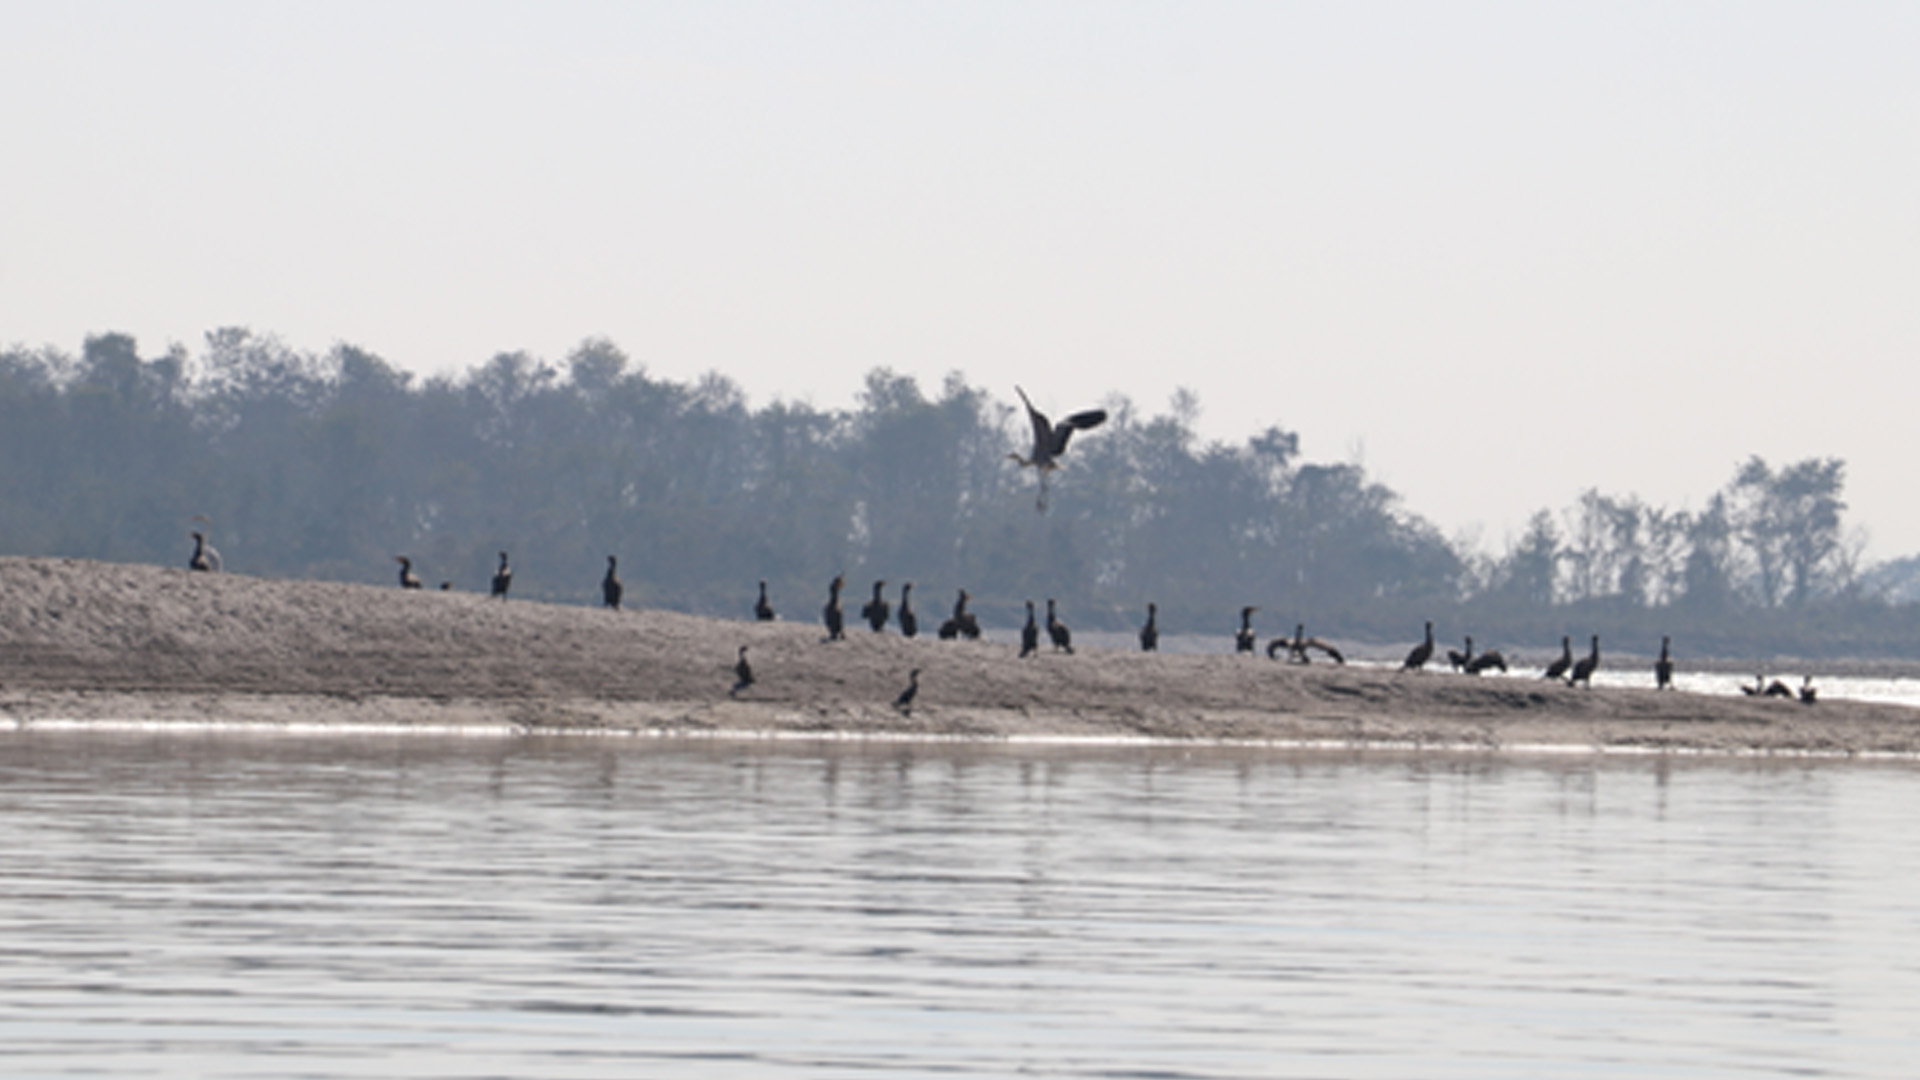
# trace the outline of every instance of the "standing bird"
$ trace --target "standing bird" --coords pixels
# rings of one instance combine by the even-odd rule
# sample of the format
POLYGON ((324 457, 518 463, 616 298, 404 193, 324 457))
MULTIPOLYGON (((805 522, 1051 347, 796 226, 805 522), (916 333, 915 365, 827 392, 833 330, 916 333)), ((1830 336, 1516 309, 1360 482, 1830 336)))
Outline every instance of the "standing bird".
POLYGON ((729 692, 730 697, 736 695, 749 687, 756 681, 751 667, 747 659, 748 646, 743 645, 738 648, 738 656, 733 668, 736 678, 735 684, 729 692))
POLYGON ((1064 651, 1070 655, 1074 652, 1071 645, 1071 632, 1068 626, 1057 617, 1054 599, 1048 598, 1047 603, 1046 629, 1052 644, 1056 651, 1064 651))
POLYGON ((422 589, 422 583, 412 569, 410 558, 405 556, 397 556, 396 561, 400 564, 399 577, 400 586, 404 589, 422 589))
POLYGON ((1151 652, 1157 651, 1159 636, 1157 628, 1157 605, 1151 602, 1148 605, 1147 622, 1139 629, 1139 640, 1142 651, 1151 652))
POLYGON ((873 631, 877 633, 883 631, 891 614, 891 606, 882 598, 882 591, 886 583, 883 579, 874 582, 872 598, 862 609, 862 615, 867 621, 873 631))
POLYGON ((844 640, 844 619, 840 599, 840 593, 844 583, 844 577, 837 574, 830 584, 829 600, 823 610, 823 619, 829 632, 828 641, 844 640))
MULTIPOLYGON (((1330 643, 1317 637, 1309 637, 1304 634, 1304 624, 1297 624, 1292 642, 1288 643, 1292 654, 1292 659, 1299 663, 1311 663, 1308 649, 1316 649, 1327 655, 1336 664, 1344 665, 1344 655, 1330 643)), ((1278 639, 1269 645, 1269 657, 1273 655, 1275 645, 1286 640, 1278 639)))
POLYGON ((1448 661, 1451 669, 1457 672, 1466 667, 1472 660, 1474 654, 1473 639, 1468 635, 1465 639, 1465 652, 1448 648, 1447 653, 1448 661))
POLYGON ((918 679, 920 672, 920 668, 915 668, 910 671, 908 686, 902 690, 895 700, 894 707, 904 715, 910 715, 913 703, 917 695, 919 687, 918 679))
POLYGON ((756 620, 764 622, 775 620, 775 612, 768 598, 766 580, 760 580, 758 598, 754 605, 753 610, 756 620))
POLYGON ((1046 415, 1035 409, 1021 387, 1015 386, 1026 409, 1033 433, 1033 443, 1028 457, 1015 452, 1006 455, 1023 467, 1035 467, 1040 479, 1040 490, 1035 507, 1042 512, 1046 510, 1048 474, 1059 467, 1058 458, 1063 455, 1074 431, 1091 429, 1105 422, 1108 414, 1103 410, 1086 410, 1072 414, 1057 424, 1052 423, 1046 415))
POLYGON ((1595 634, 1591 640, 1591 647, 1589 655, 1580 659, 1576 664, 1568 680, 1568 685, 1584 685, 1590 687, 1590 678, 1600 665, 1599 635, 1595 634))
POLYGON ((1251 615, 1259 609, 1255 606, 1244 606, 1240 611, 1241 623, 1235 637, 1235 643, 1236 653, 1253 653, 1255 649, 1257 636, 1251 626, 1251 615))
POLYGON ((1027 617, 1021 635, 1021 650, 1019 654, 1019 658, 1026 658, 1037 652, 1039 637, 1039 628, 1036 618, 1034 601, 1026 600, 1027 617))
POLYGON ((978 640, 981 634, 977 619, 966 609, 970 596, 965 589, 959 589, 952 614, 938 629, 938 637, 942 640, 951 640, 962 636, 968 640, 978 640))
POLYGON ((1570 645, 1570 636, 1563 635, 1563 652, 1561 657, 1551 663, 1544 672, 1542 678, 1557 680, 1563 678, 1572 667, 1573 661, 1570 645))
POLYGON ((190 534, 195 542, 195 549, 190 557, 188 566, 190 570, 206 572, 220 571, 222 567, 221 558, 217 550, 207 543, 203 533, 195 531, 190 534))
POLYGON ((1402 671, 1420 671, 1431 660, 1435 646, 1432 621, 1426 621, 1424 641, 1410 651, 1403 664, 1402 671))
POLYGON ((904 637, 911 639, 917 636, 918 625, 917 617, 910 607, 910 594, 913 586, 913 582, 908 582, 903 585, 902 592, 902 599, 897 616, 901 632, 904 637))
POLYGON ((1672 689, 1672 681, 1674 665, 1670 655, 1670 637, 1663 635, 1661 650, 1658 658, 1655 663, 1656 689, 1672 689))
POLYGON ((1806 675, 1798 692, 1799 699, 1803 704, 1812 705, 1817 701, 1817 689, 1813 684, 1812 675, 1806 675))
POLYGON ((510 566, 507 552, 501 551, 499 555, 499 565, 491 580, 491 596, 505 600, 511 584, 513 573, 510 566))
POLYGON ((617 562, 615 556, 609 555, 607 559, 607 568, 601 584, 601 588, 604 606, 616 611, 620 609, 624 592, 624 588, 616 573, 617 562))

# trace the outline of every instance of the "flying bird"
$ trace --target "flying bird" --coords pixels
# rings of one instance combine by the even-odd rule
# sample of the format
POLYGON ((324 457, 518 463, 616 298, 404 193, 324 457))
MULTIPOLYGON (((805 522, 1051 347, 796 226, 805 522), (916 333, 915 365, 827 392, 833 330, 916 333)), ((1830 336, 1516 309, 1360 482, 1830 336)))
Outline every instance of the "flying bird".
POLYGON ((1037 510, 1044 512, 1047 505, 1048 475, 1059 466, 1058 458, 1065 452, 1074 430, 1091 430, 1106 421, 1108 415, 1104 410, 1094 409, 1074 413, 1056 424, 1034 407, 1021 388, 1015 387, 1025 407, 1033 432, 1033 441, 1029 454, 1024 456, 1015 451, 1006 455, 1021 466, 1035 468, 1040 478, 1040 489, 1036 504, 1037 510))

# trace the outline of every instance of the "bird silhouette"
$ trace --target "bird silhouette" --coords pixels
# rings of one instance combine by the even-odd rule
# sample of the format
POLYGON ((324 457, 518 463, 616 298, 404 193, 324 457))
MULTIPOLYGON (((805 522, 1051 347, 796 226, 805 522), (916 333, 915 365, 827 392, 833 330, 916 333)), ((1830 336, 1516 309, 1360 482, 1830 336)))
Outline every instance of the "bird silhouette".
POLYGON ((1403 664, 1402 671, 1420 671, 1431 660, 1435 645, 1432 622, 1426 621, 1424 641, 1411 649, 1403 664))
POLYGON ((616 611, 620 609, 625 588, 616 573, 617 562, 615 556, 608 554, 606 571, 601 584, 603 606, 616 611))
POLYGON ((513 572, 510 566, 507 552, 501 551, 499 555, 499 562, 498 567, 492 577, 490 596, 506 600, 512 580, 513 572))
POLYGON ((1159 636, 1157 625, 1157 605, 1151 602, 1148 605, 1147 622, 1139 629, 1139 640, 1142 651, 1152 652, 1157 651, 1159 636))
POLYGON ((422 583, 412 569, 411 560, 405 556, 395 556, 396 560, 400 565, 399 576, 399 583, 403 589, 422 589, 422 583))
POLYGON ((755 678, 752 668, 747 658, 748 647, 743 645, 738 648, 738 654, 733 669, 736 678, 736 682, 729 692, 730 696, 736 695, 754 684, 755 678))
POLYGON ((1107 412, 1097 409, 1081 411, 1068 416, 1056 424, 1034 407, 1021 387, 1015 387, 1025 407, 1033 434, 1032 445, 1027 456, 1014 452, 1006 455, 1021 466, 1035 468, 1040 478, 1040 490, 1035 507, 1044 513, 1047 505, 1048 475, 1060 466, 1058 459, 1064 454, 1073 431, 1093 429, 1106 421, 1107 412))
POLYGON ((895 700, 894 707, 904 715, 910 715, 916 697, 919 689, 919 682, 920 668, 915 668, 910 671, 908 686, 902 690, 895 700))
POLYGON ((760 580, 758 597, 754 605, 753 610, 756 620, 761 621, 774 621, 776 614, 768 597, 766 580, 760 580))

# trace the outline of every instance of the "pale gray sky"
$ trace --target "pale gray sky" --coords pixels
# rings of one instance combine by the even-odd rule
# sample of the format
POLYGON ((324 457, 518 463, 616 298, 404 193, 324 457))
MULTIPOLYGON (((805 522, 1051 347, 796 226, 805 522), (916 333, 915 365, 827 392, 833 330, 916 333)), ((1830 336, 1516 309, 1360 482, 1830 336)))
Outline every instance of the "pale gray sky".
POLYGON ((419 372, 457 371, 516 348, 557 361, 586 336, 608 336, 659 377, 729 374, 758 406, 777 396, 843 406, 876 365, 919 376, 930 391, 953 369, 1010 400, 1017 380, 1045 407, 1076 408, 1116 392, 1157 413, 1178 385, 1200 394, 1204 432, 1236 442, 1272 423, 1298 431, 1312 460, 1359 460, 1442 528, 1497 550, 1534 509, 1567 507, 1585 487, 1696 508, 1747 457, 1842 456, 1849 464, 1850 523, 1868 529, 1871 558, 1920 552, 1920 507, 1911 478, 1920 334, 1920 4, 1906 3, 470 3, 0 3, 0 343, 77 349, 88 332, 129 331, 149 354, 240 324, 316 352, 346 340, 419 372))

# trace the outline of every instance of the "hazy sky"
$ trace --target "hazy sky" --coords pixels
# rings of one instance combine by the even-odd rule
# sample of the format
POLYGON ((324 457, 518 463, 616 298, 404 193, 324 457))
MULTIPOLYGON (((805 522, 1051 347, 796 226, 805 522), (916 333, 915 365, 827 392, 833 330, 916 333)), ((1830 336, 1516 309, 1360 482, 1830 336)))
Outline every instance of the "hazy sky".
POLYGON ((1061 411, 1122 393, 1152 414, 1182 385, 1199 393, 1205 434, 1237 442, 1273 423, 1299 432, 1311 460, 1357 460, 1443 529, 1498 551, 1535 509, 1567 507, 1586 487, 1696 509, 1746 457, 1846 459, 1851 524, 1868 529, 1870 558, 1920 552, 1920 504, 1913 478, 1920 349, 1920 3, 1317 3, 105 3, 0 1, 0 343, 78 349, 86 333, 128 331, 149 355, 240 324, 314 352, 348 341, 422 373, 462 370, 511 349, 558 361, 586 336, 609 336, 654 375, 686 381, 715 369, 739 381, 757 407, 776 397, 845 406, 877 365, 918 376, 931 393, 952 369, 1011 401, 1015 382, 1061 411))

